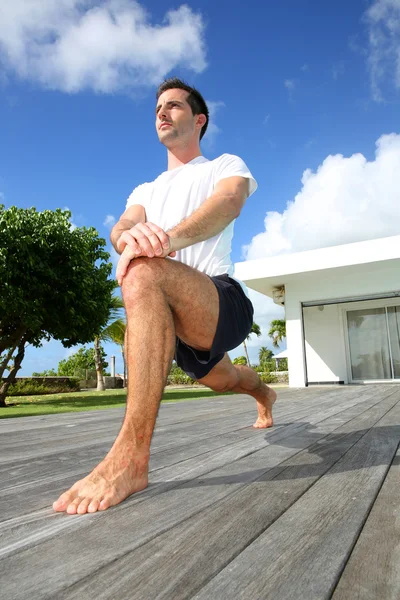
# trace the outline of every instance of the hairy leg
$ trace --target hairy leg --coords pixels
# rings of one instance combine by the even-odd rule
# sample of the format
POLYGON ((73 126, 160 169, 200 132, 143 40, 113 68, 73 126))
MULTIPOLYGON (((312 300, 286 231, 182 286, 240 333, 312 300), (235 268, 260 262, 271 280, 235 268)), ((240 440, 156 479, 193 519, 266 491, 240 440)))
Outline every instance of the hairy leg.
POLYGON ((201 350, 210 350, 215 334, 219 312, 219 302, 218 293, 213 283, 206 275, 170 259, 140 258, 132 261, 122 286, 127 318, 126 351, 128 367, 128 389, 125 419, 115 442, 104 460, 86 477, 76 483, 53 504, 53 509, 71 514, 81 514, 103 510, 120 502, 133 493, 144 489, 148 483, 148 467, 151 439, 163 391, 174 354, 176 335, 192 346, 201 350))
POLYGON ((232 391, 236 393, 248 394, 255 398, 257 403, 258 417, 257 421, 252 425, 256 428, 267 428, 273 426, 272 408, 277 396, 275 391, 262 382, 258 374, 249 367, 240 365, 233 365, 226 353, 224 358, 212 369, 208 375, 198 381, 217 392, 228 391, 232 391))

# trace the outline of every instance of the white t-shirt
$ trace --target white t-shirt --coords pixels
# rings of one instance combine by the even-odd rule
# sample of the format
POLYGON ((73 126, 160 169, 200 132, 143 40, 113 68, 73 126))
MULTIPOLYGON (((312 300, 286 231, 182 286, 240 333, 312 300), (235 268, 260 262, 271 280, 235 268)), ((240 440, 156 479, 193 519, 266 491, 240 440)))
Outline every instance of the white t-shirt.
MULTIPOLYGON (((154 223, 167 231, 192 214, 213 192, 215 186, 220 180, 233 176, 241 176, 249 179, 249 197, 257 188, 257 184, 243 160, 237 156, 229 154, 224 154, 211 161, 201 155, 183 166, 162 173, 152 182, 140 185, 134 189, 128 199, 126 208, 136 204, 142 205, 145 209, 147 221, 154 223)), ((234 228, 233 220, 222 232, 211 238, 178 251, 175 259, 211 276, 220 275, 226 273, 232 277, 233 273, 233 265, 231 259, 231 244, 234 228)), ((246 286, 240 282, 245 292, 248 292, 246 286)))

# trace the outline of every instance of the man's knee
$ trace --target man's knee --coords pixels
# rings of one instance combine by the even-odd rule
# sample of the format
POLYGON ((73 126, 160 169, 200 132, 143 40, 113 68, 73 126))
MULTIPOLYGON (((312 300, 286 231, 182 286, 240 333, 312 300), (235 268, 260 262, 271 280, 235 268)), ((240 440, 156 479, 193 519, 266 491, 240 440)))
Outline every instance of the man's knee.
POLYGON ((139 295, 148 295, 149 288, 159 287, 161 280, 161 273, 164 265, 161 263, 166 260, 162 258, 146 258, 140 257, 131 261, 126 274, 123 280, 122 287, 122 292, 125 303, 132 301, 137 301, 139 295))
POLYGON ((207 376, 199 381, 214 391, 219 393, 226 392, 233 390, 237 385, 239 380, 239 376, 236 370, 226 376, 222 375, 218 376, 214 376, 209 378, 207 376))

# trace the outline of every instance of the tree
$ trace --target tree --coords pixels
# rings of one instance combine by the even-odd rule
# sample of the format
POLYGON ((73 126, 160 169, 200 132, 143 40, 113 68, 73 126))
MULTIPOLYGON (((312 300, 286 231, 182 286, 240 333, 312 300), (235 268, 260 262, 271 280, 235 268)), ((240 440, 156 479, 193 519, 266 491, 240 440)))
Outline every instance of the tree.
POLYGON ((268 348, 264 346, 260 348, 259 353, 259 364, 262 365, 272 359, 273 355, 273 354, 272 350, 268 349, 268 348))
POLYGON ((123 386, 126 387, 127 373, 127 369, 125 353, 125 346, 126 324, 123 319, 117 319, 113 324, 109 332, 109 340, 118 345, 119 345, 121 350, 124 368, 123 377, 123 386))
POLYGON ((100 345, 101 341, 105 342, 110 341, 122 345, 122 352, 124 359, 124 380, 126 367, 124 353, 124 339, 126 326, 124 320, 120 318, 120 312, 124 307, 122 299, 118 296, 113 295, 111 298, 109 308, 109 318, 106 326, 100 331, 99 335, 95 337, 94 344, 97 379, 97 391, 103 391, 105 388, 100 353, 100 345))
POLYGON ((245 365, 247 364, 247 360, 245 356, 241 356, 234 358, 233 361, 232 361, 234 365, 245 365))
MULTIPOLYGON (((95 349, 84 346, 80 348, 66 359, 61 360, 58 365, 58 375, 63 376, 80 376, 83 380, 86 376, 85 372, 88 370, 92 371, 96 370, 95 349)), ((106 354, 103 348, 100 348, 100 358, 103 371, 108 365, 106 361, 106 354)))
POLYGON ((44 377, 57 376, 57 372, 53 369, 48 369, 50 370, 45 370, 42 372, 34 372, 32 373, 32 377, 44 377))
POLYGON ((285 320, 273 320, 270 324, 270 329, 267 335, 272 338, 272 343, 275 348, 278 348, 280 344, 286 336, 286 324, 285 320))
POLYGON ((91 342, 105 325, 108 319, 110 300, 116 282, 109 279, 112 269, 108 253, 104 250, 105 242, 94 228, 72 228, 70 222, 71 212, 61 210, 37 212, 35 208, 21 209, 14 206, 6 209, 0 204, 0 405, 5 407, 5 399, 8 387, 14 380, 23 360, 27 343, 39 348, 43 341, 52 338, 60 340, 65 347, 91 342), (9 371, 8 379, 2 380, 5 370, 9 371))
POLYGON ((261 335, 261 330, 259 326, 259 325, 254 322, 253 322, 251 330, 249 334, 243 342, 245 352, 248 366, 250 367, 251 366, 249 358, 248 353, 246 342, 246 340, 250 339, 251 334, 255 334, 258 337, 262 336, 261 335))

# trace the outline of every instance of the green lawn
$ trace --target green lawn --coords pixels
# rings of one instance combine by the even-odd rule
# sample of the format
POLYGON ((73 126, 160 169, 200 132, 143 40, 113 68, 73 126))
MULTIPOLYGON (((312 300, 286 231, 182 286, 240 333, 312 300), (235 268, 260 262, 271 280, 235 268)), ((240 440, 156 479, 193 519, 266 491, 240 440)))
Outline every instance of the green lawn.
MULTIPOLYGON (((7 398, 8 407, 4 408, 0 408, 0 419, 4 418, 30 416, 103 409, 121 407, 125 405, 126 395, 126 390, 107 390, 103 392, 98 392, 94 391, 90 392, 85 391, 50 395, 34 396, 16 396, 7 398)), ((214 397, 218 395, 227 395, 230 393, 218 394, 208 389, 203 388, 191 389, 181 389, 165 390, 163 397, 163 402, 173 402, 189 400, 199 398, 214 397)))

